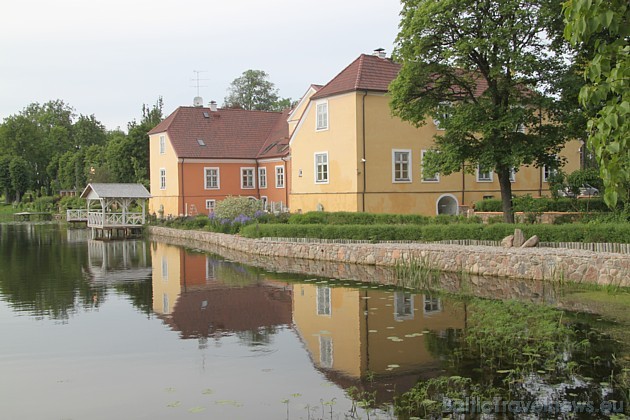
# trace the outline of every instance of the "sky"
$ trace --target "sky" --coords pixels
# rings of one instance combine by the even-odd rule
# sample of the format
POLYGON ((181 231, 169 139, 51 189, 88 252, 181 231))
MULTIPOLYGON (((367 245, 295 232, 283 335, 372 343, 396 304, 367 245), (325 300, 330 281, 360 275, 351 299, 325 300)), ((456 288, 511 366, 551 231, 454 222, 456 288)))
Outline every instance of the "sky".
POLYGON ((75 110, 76 114, 93 115, 109 130, 120 128, 126 131, 128 121, 141 120, 143 103, 152 106, 162 96, 164 117, 180 106, 190 106, 197 95, 197 73, 199 78, 199 93, 206 106, 213 99, 221 106, 231 82, 248 69, 265 70, 280 96, 298 100, 312 84, 325 84, 361 54, 383 47, 389 56, 394 46, 399 24, 401 5, 399 0, 222 0, 2 0, 0 8, 0 121, 19 113, 30 104, 60 99, 75 110))

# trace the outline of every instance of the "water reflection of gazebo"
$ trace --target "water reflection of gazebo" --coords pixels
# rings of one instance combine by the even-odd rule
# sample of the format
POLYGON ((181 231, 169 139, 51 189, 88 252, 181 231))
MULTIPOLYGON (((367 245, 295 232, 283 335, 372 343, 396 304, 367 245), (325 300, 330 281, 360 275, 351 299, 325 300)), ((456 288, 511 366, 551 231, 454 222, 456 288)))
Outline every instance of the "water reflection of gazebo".
POLYGON ((87 226, 92 229, 92 236, 104 238, 122 234, 128 236, 139 231, 146 222, 146 201, 152 196, 142 184, 108 183, 89 183, 80 196, 87 200, 87 226), (101 209, 92 208, 92 202, 98 202, 101 209), (142 209, 139 213, 133 209, 134 204, 142 209))
POLYGON ((151 276, 152 270, 148 247, 146 242, 142 241, 102 241, 88 240, 88 262, 85 268, 85 272, 90 279, 95 282, 117 283, 131 281, 141 281, 149 279, 151 276))

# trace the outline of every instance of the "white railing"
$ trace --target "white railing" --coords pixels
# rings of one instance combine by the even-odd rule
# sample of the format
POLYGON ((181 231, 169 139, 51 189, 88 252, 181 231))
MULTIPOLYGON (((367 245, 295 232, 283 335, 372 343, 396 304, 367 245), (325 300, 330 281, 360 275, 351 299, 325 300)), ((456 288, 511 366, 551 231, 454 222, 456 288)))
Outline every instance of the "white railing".
POLYGON ((88 227, 132 227, 141 226, 144 224, 145 220, 143 213, 105 213, 103 216, 103 212, 89 212, 87 217, 88 227))
POLYGON ((88 218, 86 209, 68 209, 67 212, 66 220, 69 221, 87 221, 88 218))

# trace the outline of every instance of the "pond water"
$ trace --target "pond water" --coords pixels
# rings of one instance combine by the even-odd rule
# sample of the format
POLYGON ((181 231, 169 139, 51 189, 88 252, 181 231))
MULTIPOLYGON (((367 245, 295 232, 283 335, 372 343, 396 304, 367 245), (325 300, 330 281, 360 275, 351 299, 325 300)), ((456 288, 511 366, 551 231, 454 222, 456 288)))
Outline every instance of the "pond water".
MULTIPOLYGON (((584 302, 567 292, 541 284, 513 283, 501 288, 487 286, 492 280, 443 277, 441 291, 416 291, 379 283, 391 283, 392 272, 369 274, 371 282, 355 281, 369 278, 360 272, 352 281, 345 267, 305 267, 306 275, 285 273, 297 270, 285 263, 267 261, 267 270, 235 262, 233 255, 220 255, 161 242, 138 240, 105 242, 89 240, 86 230, 72 230, 56 224, 0 224, 0 395, 2 419, 137 419, 222 418, 295 419, 395 418, 435 414, 435 395, 478 396, 477 404, 499 395, 504 402, 522 401, 548 406, 591 402, 593 410, 576 416, 586 418, 608 416, 594 411, 607 407, 619 411, 628 398, 626 320, 582 314, 584 302), (455 283, 461 288, 486 296, 520 298, 504 302, 451 293, 455 283), (398 400, 396 409, 391 405, 394 398, 413 388, 414 392, 398 400), (345 273, 342 279, 330 279, 335 270, 345 273), (548 304, 581 310, 556 310, 548 304), (412 388, 420 382, 431 386, 412 388)), ((441 410, 457 410, 458 399, 453 396, 441 410)), ((496 417, 514 411, 498 406, 496 417)), ((478 408, 467 405, 474 418, 478 408)))

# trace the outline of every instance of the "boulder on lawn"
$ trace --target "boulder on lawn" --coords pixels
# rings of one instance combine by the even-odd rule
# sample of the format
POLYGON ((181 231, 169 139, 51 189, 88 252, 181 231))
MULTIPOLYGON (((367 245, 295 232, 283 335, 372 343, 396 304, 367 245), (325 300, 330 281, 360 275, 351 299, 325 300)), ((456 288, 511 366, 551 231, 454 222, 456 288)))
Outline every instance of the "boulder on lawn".
POLYGON ((537 247, 539 243, 539 237, 536 235, 533 236, 523 243, 522 248, 537 247))
POLYGON ((509 235, 502 240, 501 245, 502 247, 509 248, 513 246, 514 239, 514 235, 509 235))
POLYGON ((523 233, 521 229, 515 229, 513 237, 514 237, 513 242, 513 246, 516 247, 521 247, 525 242, 525 238, 523 233))

